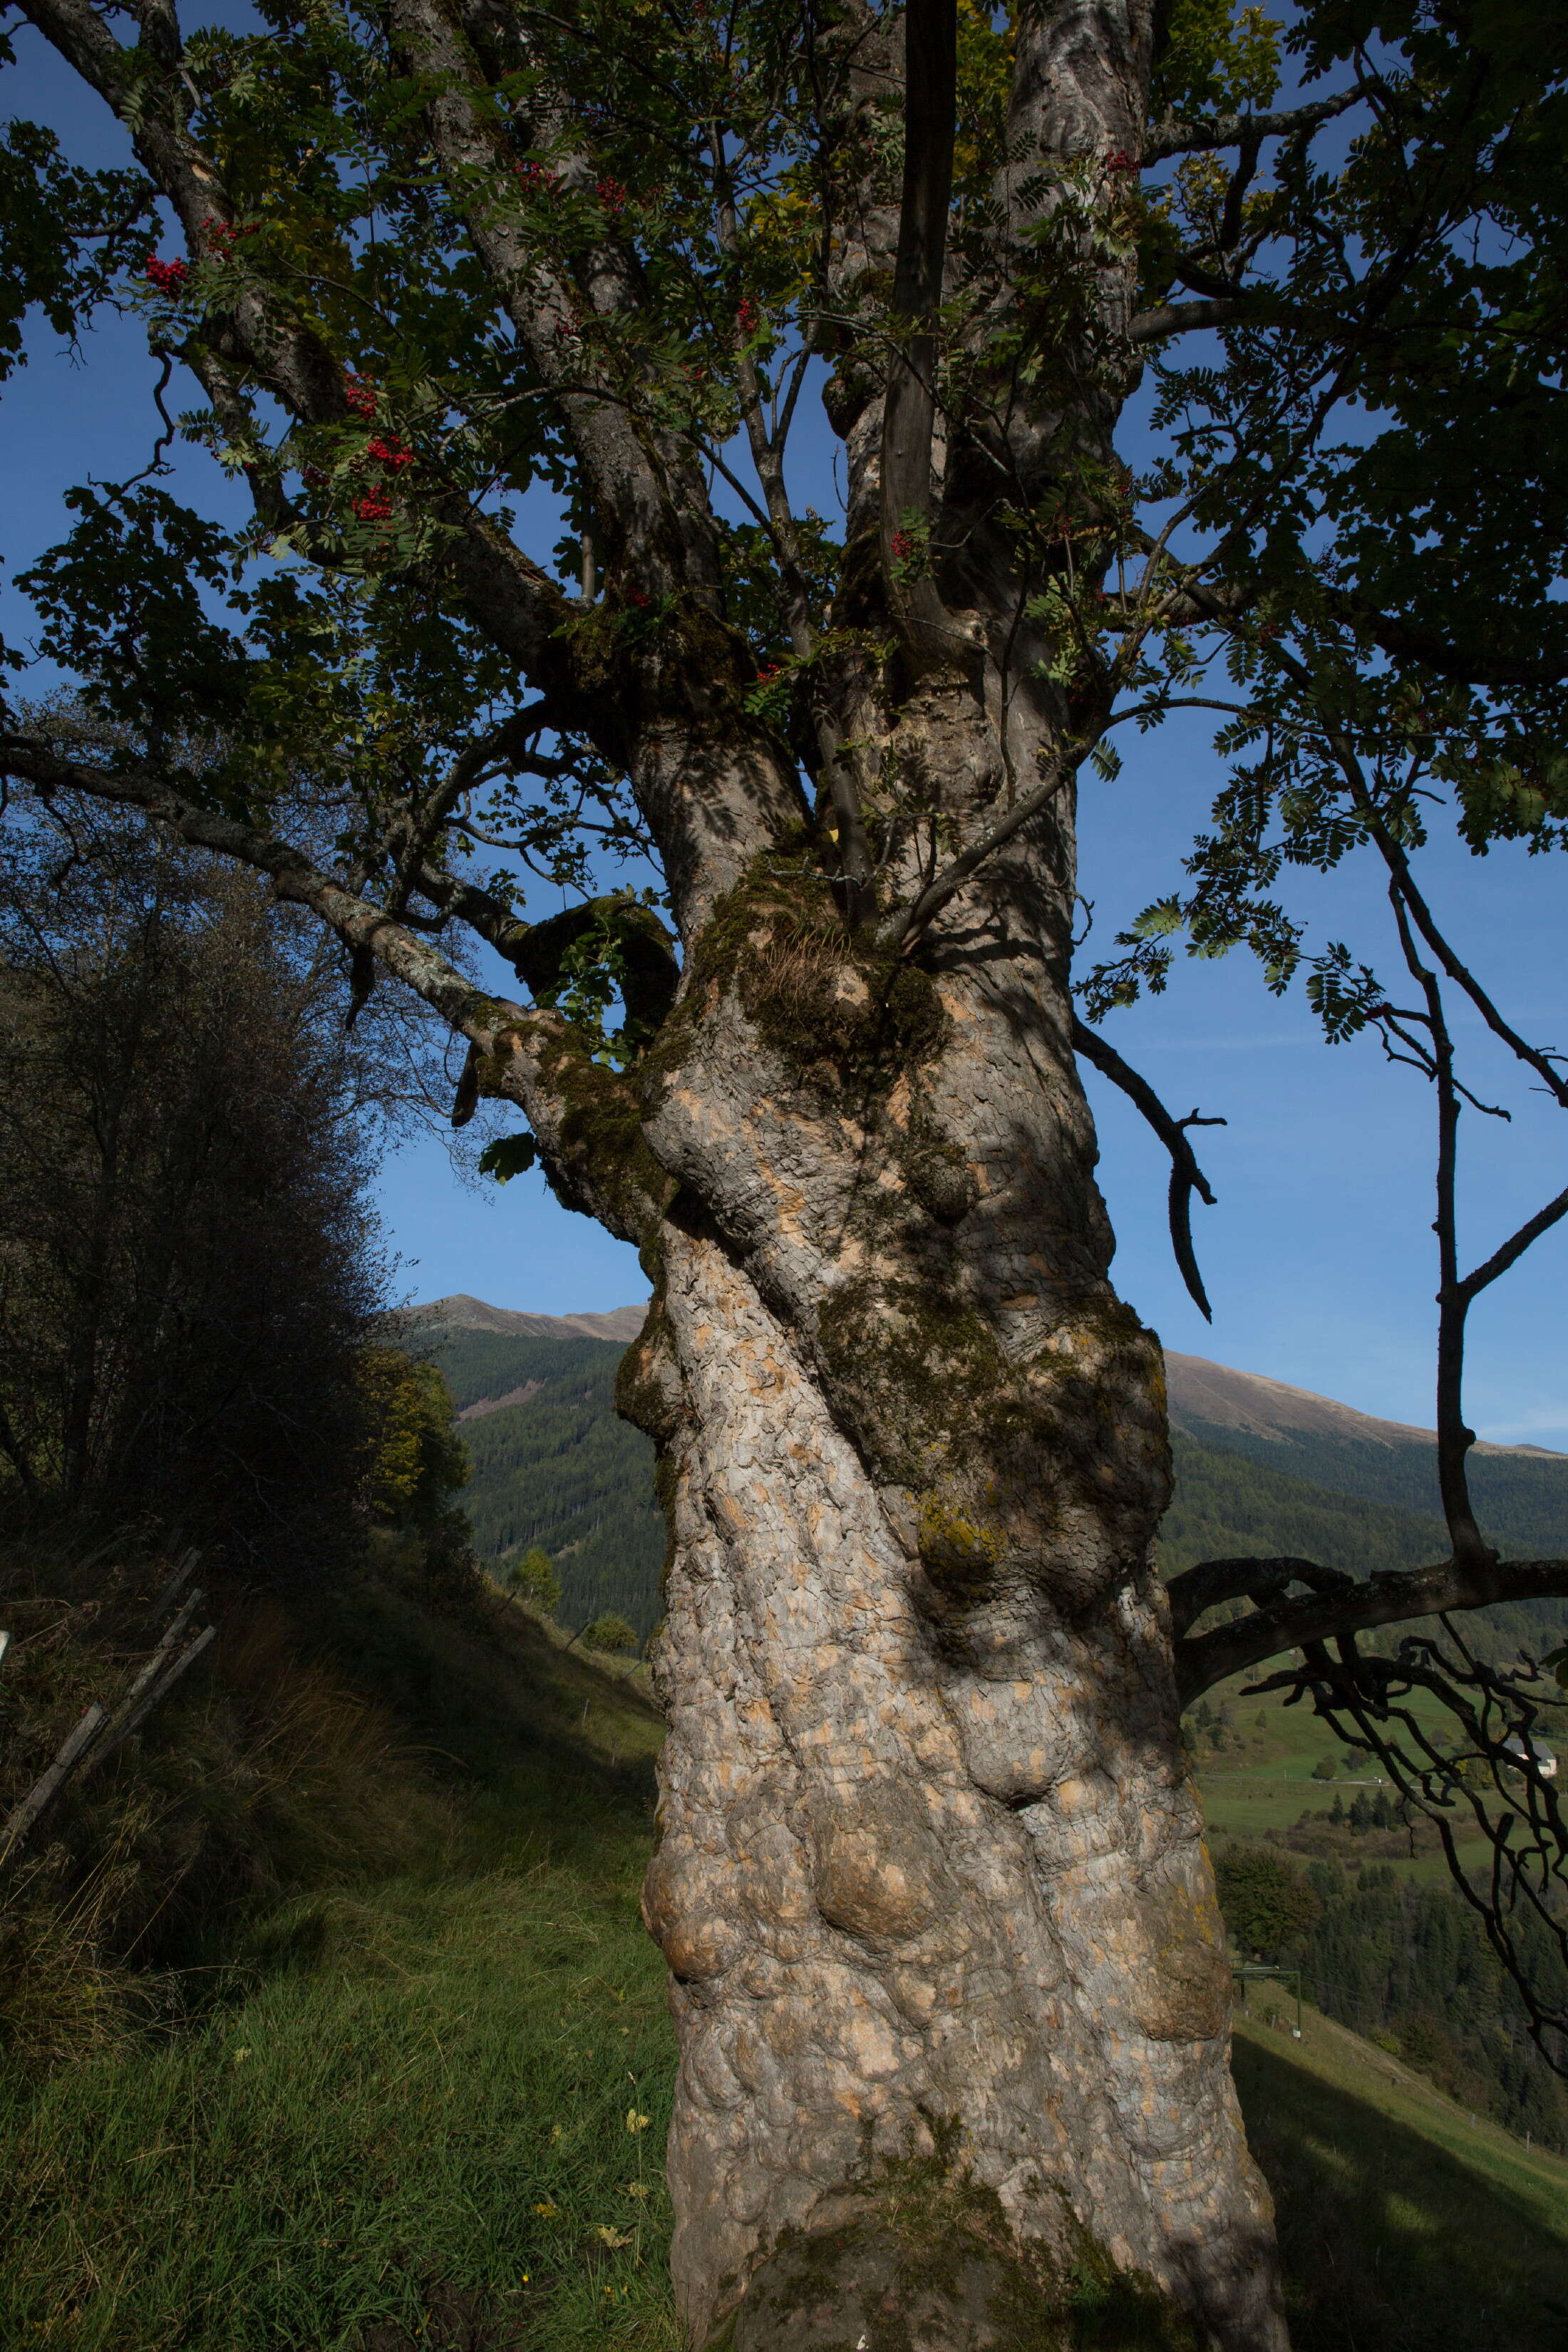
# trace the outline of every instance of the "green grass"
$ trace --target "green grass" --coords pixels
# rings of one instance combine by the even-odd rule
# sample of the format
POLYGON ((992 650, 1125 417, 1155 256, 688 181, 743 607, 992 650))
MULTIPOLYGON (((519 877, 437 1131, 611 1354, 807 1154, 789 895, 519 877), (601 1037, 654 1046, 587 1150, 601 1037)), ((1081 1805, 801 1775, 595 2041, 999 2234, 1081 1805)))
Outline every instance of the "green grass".
POLYGON ((399 1765, 411 1792, 438 1783, 427 1852, 399 1874, 313 1888, 252 1916, 224 1958, 196 2024, 128 2039, 40 2077, 16 2065, 0 2071, 0 2158, 6 2225, 0 2232, 0 2344, 85 2352, 489 2352, 489 2347, 621 2346, 666 2352, 675 2344, 667 2279, 668 2214, 660 2173, 674 2069, 662 1962, 639 1923, 637 1895, 651 1835, 652 1757, 663 1729, 635 1675, 605 1673, 518 1610, 488 1602, 476 1619, 432 1614, 394 1549, 383 1580, 347 1596, 339 1659, 406 1725, 416 1752, 399 1765))
POLYGON ((1433 2088, 1379 2050, 1308 2008, 1302 2043, 1247 2018, 1238 2018, 1232 2062, 1252 2145, 1275 2195, 1295 2352, 1560 2352, 1568 2338, 1568 2161, 1522 2146, 1494 2126, 1471 2120, 1433 2088))
MULTIPOLYGON (((660 1730, 634 1672, 604 1672, 519 1611, 489 1606, 479 1621, 432 1619, 395 1582, 356 1596, 343 1656, 399 1710, 447 1791, 447 1841, 401 1874, 300 1893, 252 1917, 195 2025, 130 2040, 40 2079, 0 2079, 0 2143, 7 2225, 0 2236, 0 2345, 100 2352, 675 2352, 661 2159, 676 2063, 661 1963, 637 1921, 636 1893, 651 1836, 649 1759, 660 1730)), ((1303 2045, 1244 2024, 1235 2064, 1249 2129, 1279 2201, 1298 2352, 1563 2352, 1565 2326, 1546 2306, 1568 2302, 1568 2167, 1468 2121, 1418 2078, 1328 2021, 1311 2017, 1303 2045)))
MULTIPOLYGON (((1243 1696, 1250 1673, 1216 1685, 1207 1696, 1213 1707, 1229 1706, 1242 1733, 1256 1743, 1256 1754, 1229 1762, 1224 1755, 1201 1761, 1195 1774, 1210 1831, 1214 1835, 1258 1839, 1269 1830, 1289 1830, 1307 1813, 1330 1809, 1337 1787, 1348 1803, 1362 1785, 1369 1786, 1372 1769, 1353 1779, 1344 1764, 1344 1748, 1305 1704, 1288 1707, 1278 1695, 1243 1696), (1339 1768, 1336 1780, 1315 1780, 1314 1767, 1326 1756, 1339 1768), (1261 1712, 1267 1727, 1258 1733, 1255 1720, 1261 1712)), ((1448 1866, 1439 1852, 1414 1858, 1378 1855, 1402 1874, 1418 1882, 1446 1880, 1448 1866)), ((1418 1691, 1407 1702, 1418 1718, 1445 1729, 1447 1720, 1436 1700, 1418 1691)), ((1476 1840, 1462 1843, 1461 1853, 1482 1854, 1482 1842, 1476 1840)), ((1342 1860, 1353 1864, 1355 1853, 1348 1847, 1342 1860)))
POLYGON ((249 1943, 254 1988, 163 2047, 142 2043, 58 2073, 36 2090, 14 2083, 0 2103, 10 2222, 0 2283, 0 2342, 120 2352, 254 2352, 357 2346, 370 2323, 397 2323, 416 2343, 433 2299, 477 2298, 500 2344, 671 2346, 665 2270, 668 2216, 659 2176, 672 2074, 661 1968, 636 1913, 647 1825, 605 1812, 561 1826, 559 1793, 540 1788, 537 1805, 486 1805, 442 1874, 296 1900, 257 1926, 249 1943))

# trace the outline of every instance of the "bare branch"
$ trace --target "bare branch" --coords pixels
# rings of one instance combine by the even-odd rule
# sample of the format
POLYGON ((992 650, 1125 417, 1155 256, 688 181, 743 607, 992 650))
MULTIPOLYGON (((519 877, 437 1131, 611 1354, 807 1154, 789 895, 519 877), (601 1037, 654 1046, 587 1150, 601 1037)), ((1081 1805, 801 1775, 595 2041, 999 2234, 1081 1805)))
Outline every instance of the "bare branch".
POLYGON ((1566 1187, 1458 1284, 1459 1292, 1469 1301, 1509 1270, 1533 1243, 1568 1214, 1568 1191, 1566 1187))
MULTIPOLYGON (((1509 1601, 1568 1597, 1568 1559, 1504 1561, 1485 1556, 1469 1559, 1452 1559, 1414 1570, 1378 1572, 1349 1591, 1327 1588, 1296 1599, 1285 1598, 1203 1635, 1189 1635, 1176 1643, 1178 1685, 1184 1706, 1219 1681, 1282 1652, 1381 1625, 1454 1611, 1468 1611, 1509 1601)), ((1261 1575, 1279 1563, 1261 1559, 1256 1565, 1261 1575)), ((1335 1572, 1319 1567, 1318 1577, 1328 1580, 1335 1572)), ((1247 1563, 1226 1562, 1226 1569, 1237 1571, 1247 1563)))
POLYGON ((1129 1097, 1164 1144, 1173 1158, 1167 1208, 1173 1248, 1186 1287, 1205 1320, 1212 1321, 1212 1314, 1196 1262, 1191 1234, 1191 1199, 1194 1190, 1206 1205, 1215 1204, 1215 1196, 1196 1160, 1184 1130, 1193 1126, 1220 1126, 1228 1123, 1220 1117, 1201 1118, 1195 1109, 1185 1119, 1176 1119, 1165 1108, 1146 1080, 1131 1068, 1106 1040, 1074 1015, 1073 1047, 1129 1097))
POLYGON ((1394 1658, 1361 1654, 1352 1636, 1338 1642, 1336 1660, 1321 1643, 1306 1645, 1302 1663, 1250 1687, 1258 1692, 1286 1690, 1289 1705, 1305 1696, 1336 1737, 1374 1756, 1394 1781, 1407 1817, 1423 1816, 1437 1832, 1456 1889, 1480 1918, 1494 1951, 1521 1999, 1534 2038, 1549 2065, 1568 2075, 1568 2007, 1537 1980, 1524 1939, 1543 1937, 1568 1961, 1568 1916, 1560 1898, 1568 1887, 1568 1823, 1550 1772, 1537 1769, 1536 1725, 1544 1708, 1557 1713, 1568 1703, 1542 1694, 1537 1661, 1528 1657, 1500 1670, 1481 1660, 1446 1614, 1440 1633, 1406 1636, 1394 1658), (1407 1702, 1417 1691, 1436 1699, 1457 1734, 1450 1741, 1407 1702), (1484 1877, 1459 1839, 1478 1833, 1491 1855, 1484 1877))
POLYGON ((1192 122, 1169 118, 1151 127, 1142 143, 1142 162, 1145 167, 1173 155, 1211 151, 1228 146, 1255 144, 1272 137, 1298 137, 1344 113, 1367 95, 1374 84, 1361 80, 1344 92, 1272 113, 1220 115, 1205 121, 1192 122))
POLYGON ((1245 314, 1249 306, 1246 297, 1224 297, 1192 300, 1184 303, 1162 305, 1136 315, 1130 322, 1127 331, 1128 341, 1137 346, 1162 340, 1176 333, 1227 324, 1245 314))

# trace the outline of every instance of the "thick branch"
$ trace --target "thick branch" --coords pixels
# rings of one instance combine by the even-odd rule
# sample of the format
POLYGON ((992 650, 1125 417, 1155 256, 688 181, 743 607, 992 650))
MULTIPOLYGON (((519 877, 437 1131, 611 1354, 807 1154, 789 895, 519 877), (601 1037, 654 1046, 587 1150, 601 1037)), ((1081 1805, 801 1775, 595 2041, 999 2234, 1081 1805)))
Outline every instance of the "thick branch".
MULTIPOLYGON (((1326 1584, 1335 1571, 1315 1570, 1326 1589, 1258 1608, 1246 1618, 1176 1643, 1178 1685, 1183 1705, 1235 1674, 1285 1651, 1386 1624, 1451 1611, 1468 1611, 1511 1601, 1568 1597, 1568 1559, 1500 1561, 1483 1557, 1461 1561, 1456 1558, 1415 1570, 1377 1573, 1346 1591, 1326 1584)), ((1261 1578, 1283 1563, 1262 1561, 1211 1563, 1235 1575, 1254 1566, 1261 1578)), ((1303 1579, 1310 1563, 1290 1563, 1295 1575, 1303 1579)), ((1186 1572, 1195 1578, 1205 1573, 1201 1569, 1186 1572)))
POLYGON ((1221 297, 1175 304, 1164 304, 1134 316, 1127 329, 1128 341, 1138 346, 1163 339, 1176 333, 1226 324, 1246 314, 1248 305, 1245 297, 1221 297))
POLYGON ((1184 1638, 1205 1610, 1238 1597, 1247 1597, 1261 1608, 1284 1596, 1292 1581, 1305 1582, 1318 1594, 1355 1591, 1355 1580, 1345 1572, 1328 1569, 1299 1557, 1226 1558, 1202 1563, 1172 1578, 1166 1587, 1175 1636, 1184 1638))
POLYGON ((931 450, 935 415, 936 324, 942 291, 956 110, 956 0, 908 0, 905 17, 906 83, 902 197, 892 305, 893 326, 901 341, 892 360, 883 415, 880 525, 881 560, 889 603, 916 656, 931 661, 952 650, 952 635, 929 562, 931 450))
POLYGON ((428 942, 332 877, 288 840, 195 804, 155 774, 100 770, 58 757, 49 746, 32 739, 5 735, 0 738, 0 772, 28 783, 45 798, 65 790, 135 810, 195 845, 267 875, 279 898, 308 908, 356 953, 371 956, 425 1001, 486 1059, 485 1092, 515 1102, 535 1132, 552 1183, 568 1204, 593 1215, 623 1239, 640 1240, 654 1205, 648 1191, 628 1172, 629 1137, 636 1135, 636 1108, 625 1082, 593 1063, 561 1015, 495 997, 474 985, 428 942), (609 1158, 587 1139, 613 1132, 609 1158), (580 1116, 588 1093, 596 1097, 596 1118, 580 1116))
POLYGON ((1165 1108, 1146 1080, 1134 1071, 1104 1038, 1074 1015, 1073 1042, 1075 1049, 1129 1097, 1169 1150, 1173 1163, 1168 1197, 1169 1224, 1173 1252, 1186 1288, 1206 1320, 1212 1321, 1212 1314, 1195 1259, 1191 1231, 1191 1198, 1194 1190, 1206 1205, 1214 1205, 1215 1196, 1189 1143, 1184 1129, 1194 1125, 1226 1125, 1223 1118, 1200 1118, 1195 1109, 1186 1119, 1177 1120, 1165 1108))
POLYGON ((1219 148, 1259 142, 1270 137, 1294 137, 1311 131, 1348 110, 1366 95, 1371 84, 1359 81, 1345 92, 1272 113, 1220 115, 1203 122, 1186 122, 1170 117, 1150 128, 1142 142, 1142 161, 1145 167, 1173 155, 1212 151, 1219 148))
MULTIPOLYGON (((509 159, 491 91, 458 26, 458 13, 429 0, 391 0, 387 19, 399 56, 430 89, 424 113, 434 152, 476 248, 543 382, 552 385, 587 478, 595 517, 612 540, 610 557, 629 559, 648 585, 685 589, 716 604, 719 563, 700 473, 687 454, 666 436, 656 465, 648 445, 659 438, 647 426, 637 430, 623 405, 574 386, 584 364, 574 341, 579 296, 573 283, 545 262, 526 232, 507 176, 509 159)), ((639 299, 632 270, 612 242, 596 247, 588 265, 588 299, 601 314, 628 309, 639 299)))

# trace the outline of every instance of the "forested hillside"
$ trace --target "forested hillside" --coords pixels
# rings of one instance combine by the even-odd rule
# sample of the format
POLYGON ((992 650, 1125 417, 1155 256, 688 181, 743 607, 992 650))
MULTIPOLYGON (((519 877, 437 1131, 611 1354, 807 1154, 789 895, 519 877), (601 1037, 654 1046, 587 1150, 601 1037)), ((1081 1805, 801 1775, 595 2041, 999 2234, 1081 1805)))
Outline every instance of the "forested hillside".
MULTIPOLYGON (((471 1299, 449 1299, 426 1311, 422 1347, 440 1366, 454 1393, 474 1470, 467 1498, 480 1557, 500 1564, 534 1543, 549 1552, 563 1582, 560 1620, 574 1628, 611 1609, 646 1635, 657 1621, 665 1530, 652 1495, 652 1444, 614 1413, 614 1381, 622 1345, 563 1326, 519 1336, 493 1327, 510 1318, 471 1299)), ((1297 1553, 1361 1575, 1441 1558, 1447 1542, 1433 1504, 1433 1448, 1414 1432, 1386 1439, 1358 1433, 1392 1428, 1332 1406, 1340 1428, 1253 1428, 1201 1420, 1184 1411, 1180 1383, 1172 1382, 1176 1493, 1161 1531, 1161 1561, 1169 1573, 1208 1557, 1297 1553)), ((1568 1459, 1521 1451, 1479 1454, 1473 1467, 1476 1488, 1497 1539, 1527 1553, 1553 1553, 1568 1543, 1568 1459)), ((1494 1639, 1542 1645, 1546 1630, 1568 1624, 1568 1602, 1487 1612, 1494 1639)))
POLYGON ((616 1342, 580 1337, 512 1339, 490 1331, 446 1328, 431 1332, 424 1346, 452 1390, 473 1471, 466 1496, 479 1557, 498 1565, 534 1544, 549 1553, 562 1580, 561 1622, 575 1628, 607 1611, 618 1612, 645 1637, 657 1622, 666 1529, 653 1496, 653 1448, 647 1438, 616 1415, 613 1386, 624 1347, 616 1342))
MULTIPOLYGON (((1383 1444, 1352 1436, 1329 1437, 1301 1432, 1268 1435, 1188 1418, 1176 1423, 1188 1443, 1254 1464, 1268 1481, 1287 1478, 1342 1497, 1395 1508, 1421 1528, 1423 1547, 1434 1540, 1443 1546, 1435 1444, 1383 1444)), ((1511 1557, 1552 1555, 1561 1549, 1568 1525, 1568 1459, 1521 1450, 1485 1452, 1476 1448, 1468 1461, 1468 1481, 1479 1518, 1492 1542, 1511 1557)))

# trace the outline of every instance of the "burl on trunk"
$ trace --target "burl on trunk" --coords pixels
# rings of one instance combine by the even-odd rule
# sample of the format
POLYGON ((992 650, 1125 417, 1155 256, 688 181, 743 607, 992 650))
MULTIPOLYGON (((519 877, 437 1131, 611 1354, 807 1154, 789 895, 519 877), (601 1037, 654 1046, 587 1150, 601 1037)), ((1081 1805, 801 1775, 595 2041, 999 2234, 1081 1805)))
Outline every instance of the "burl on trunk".
MULTIPOLYGON (((646 1072, 644 1138, 674 1188, 651 1251, 657 1302, 623 1372, 621 1408, 655 1436, 671 1541, 658 1669, 671 1721, 645 1915, 670 1965, 682 2055, 670 2156, 677 2290, 692 2344, 761 2349, 1217 2343, 1255 2352, 1283 2345, 1268 2194, 1247 2152, 1228 2067, 1229 1971, 1196 1799, 1184 1761, 1165 1605, 1149 1555, 1169 1482, 1160 1349, 1107 1283, 1111 1234, 1093 1181, 1094 1137, 1072 1057, 1067 979, 1070 809, 1058 809, 1054 859, 1030 846, 990 860, 919 969, 848 935, 810 857, 782 845, 720 901, 694 944, 681 1002, 646 1072)), ((938 796, 984 794, 981 715, 952 679, 904 709, 900 753, 938 796)))

